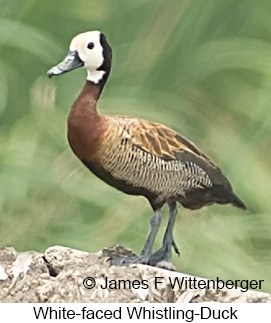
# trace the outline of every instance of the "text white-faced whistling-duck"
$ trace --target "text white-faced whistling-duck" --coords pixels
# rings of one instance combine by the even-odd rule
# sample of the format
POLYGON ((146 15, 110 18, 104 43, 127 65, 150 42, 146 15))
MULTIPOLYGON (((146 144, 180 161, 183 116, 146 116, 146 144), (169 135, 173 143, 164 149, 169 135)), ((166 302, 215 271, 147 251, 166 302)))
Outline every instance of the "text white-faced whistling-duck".
POLYGON ((197 209, 214 203, 225 204, 229 203, 246 211, 246 205, 235 195, 229 182, 220 169, 192 143, 169 128, 161 124, 140 119, 121 116, 115 116, 99 115, 96 109, 96 105, 110 72, 112 56, 112 50, 104 34, 99 31, 90 31, 77 35, 72 39, 68 53, 64 60, 46 73, 50 76, 59 75, 83 66, 87 71, 87 80, 79 96, 72 105, 68 119, 68 140, 72 150, 88 169, 101 179, 110 185, 128 194, 145 196, 155 212, 150 221, 150 232, 139 256, 115 259, 111 263, 121 265, 135 262, 146 263, 154 265, 163 260, 168 260, 171 256, 171 247, 179 254, 178 249, 173 238, 173 228, 177 213, 176 202, 180 202, 187 209, 197 209), (161 220, 161 208, 166 202, 169 207, 169 218, 162 245, 156 252, 152 253, 152 248, 161 220))

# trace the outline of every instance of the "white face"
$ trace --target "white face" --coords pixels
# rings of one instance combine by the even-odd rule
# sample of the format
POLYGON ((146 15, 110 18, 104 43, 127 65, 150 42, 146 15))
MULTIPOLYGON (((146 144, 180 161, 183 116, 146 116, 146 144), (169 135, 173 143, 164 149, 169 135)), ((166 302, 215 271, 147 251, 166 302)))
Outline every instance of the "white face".
POLYGON ((90 31, 88 32, 82 33, 74 37, 71 42, 70 47, 70 51, 77 51, 80 59, 84 62, 84 66, 87 70, 88 74, 87 79, 97 84, 106 72, 98 69, 104 62, 103 52, 103 48, 100 42, 100 38, 101 32, 99 31, 90 31))

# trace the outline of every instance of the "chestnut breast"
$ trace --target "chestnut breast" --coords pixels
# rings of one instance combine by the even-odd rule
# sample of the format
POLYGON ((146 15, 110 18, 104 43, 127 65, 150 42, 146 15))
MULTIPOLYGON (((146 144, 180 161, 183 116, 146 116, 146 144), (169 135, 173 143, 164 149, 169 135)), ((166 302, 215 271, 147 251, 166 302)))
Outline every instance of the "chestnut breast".
POLYGON ((96 109, 96 101, 89 97, 84 97, 75 101, 71 109, 68 119, 68 141, 72 150, 78 158, 82 160, 95 161, 96 159, 96 153, 100 145, 102 140, 103 134, 106 128, 106 118, 97 114, 96 109))

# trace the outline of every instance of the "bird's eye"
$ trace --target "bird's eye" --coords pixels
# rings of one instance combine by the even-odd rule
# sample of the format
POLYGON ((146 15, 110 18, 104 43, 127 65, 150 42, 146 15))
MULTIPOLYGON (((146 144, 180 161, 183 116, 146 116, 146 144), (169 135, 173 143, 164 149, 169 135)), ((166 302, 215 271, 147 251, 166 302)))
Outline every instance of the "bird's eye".
POLYGON ((87 48, 91 50, 94 48, 94 44, 95 43, 91 42, 89 44, 88 42, 87 48))

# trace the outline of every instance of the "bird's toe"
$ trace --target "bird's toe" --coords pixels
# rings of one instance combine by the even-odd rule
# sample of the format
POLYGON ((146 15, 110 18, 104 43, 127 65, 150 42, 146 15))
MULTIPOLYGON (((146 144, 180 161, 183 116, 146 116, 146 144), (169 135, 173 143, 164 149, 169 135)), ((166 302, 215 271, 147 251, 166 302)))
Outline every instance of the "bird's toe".
POLYGON ((149 258, 144 256, 132 256, 128 257, 113 257, 111 260, 111 265, 120 266, 127 266, 131 264, 138 264, 136 263, 143 264, 148 264, 149 262, 149 258))

